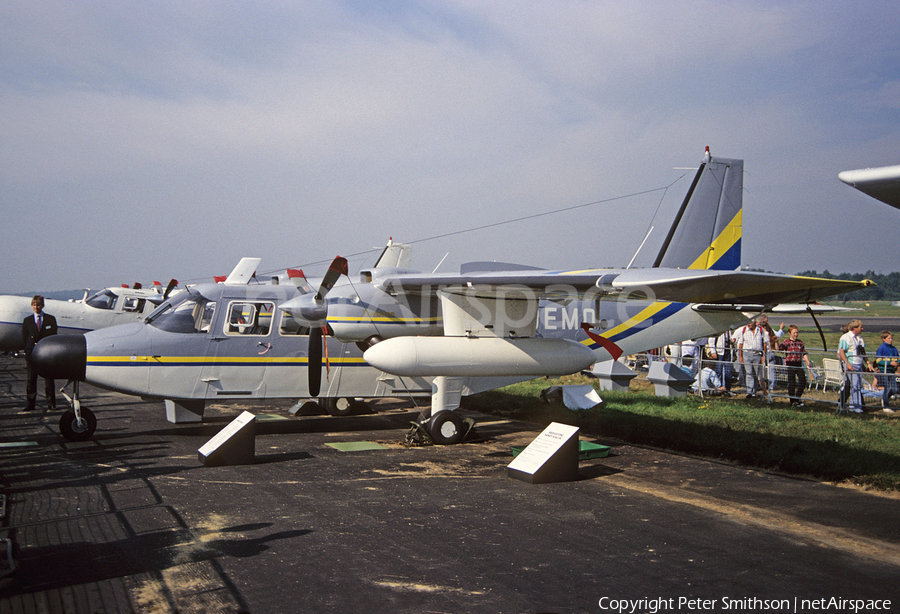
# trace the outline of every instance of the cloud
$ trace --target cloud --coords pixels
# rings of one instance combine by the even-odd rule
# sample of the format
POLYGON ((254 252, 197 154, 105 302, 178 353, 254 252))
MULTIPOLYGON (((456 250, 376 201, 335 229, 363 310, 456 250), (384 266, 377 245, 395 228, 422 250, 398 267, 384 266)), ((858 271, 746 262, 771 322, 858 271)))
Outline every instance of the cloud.
MULTIPOLYGON (((679 5, 660 2, 395 2, 255 3, 11 2, 0 30, 0 200, 10 222, 4 256, 12 269, 6 291, 117 283, 121 277, 202 277, 227 272, 240 256, 261 255, 265 268, 301 264, 376 247, 388 238, 415 240, 670 185, 712 145, 714 155, 746 159, 746 257, 766 268, 853 270, 868 267, 872 260, 833 254, 841 229, 822 221, 848 206, 871 207, 872 244, 886 244, 889 213, 847 191, 835 174, 847 168, 896 163, 897 10, 878 1, 848 15, 844 4, 831 2, 733 3, 708 0, 679 5), (789 219, 809 255, 795 262, 789 250, 770 249, 771 219, 789 219), (49 240, 27 260, 34 225, 23 215, 40 210, 49 240)), ((658 193, 417 245, 416 264, 429 270, 449 250, 447 265, 470 259, 523 260, 546 266, 625 265, 659 209, 662 226, 686 189, 677 183, 661 197, 658 193)), ((873 254, 875 262, 890 262, 891 254, 873 254)))

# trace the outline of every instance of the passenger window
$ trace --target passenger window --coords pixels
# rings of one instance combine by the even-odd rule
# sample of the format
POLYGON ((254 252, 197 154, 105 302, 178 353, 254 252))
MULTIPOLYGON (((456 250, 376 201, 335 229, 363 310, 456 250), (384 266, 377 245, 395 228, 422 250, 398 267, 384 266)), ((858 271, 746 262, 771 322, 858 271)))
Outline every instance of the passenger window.
POLYGON ((309 336, 309 328, 302 325, 290 315, 282 311, 282 315, 279 330, 280 334, 284 336, 309 336))
POLYGON ((225 333, 229 335, 255 335, 262 336, 270 334, 274 304, 269 302, 235 302, 230 305, 227 320, 225 326, 225 333))
POLYGON ((140 312, 143 310, 146 300, 141 298, 134 297, 126 298, 123 307, 123 311, 128 312, 140 312))

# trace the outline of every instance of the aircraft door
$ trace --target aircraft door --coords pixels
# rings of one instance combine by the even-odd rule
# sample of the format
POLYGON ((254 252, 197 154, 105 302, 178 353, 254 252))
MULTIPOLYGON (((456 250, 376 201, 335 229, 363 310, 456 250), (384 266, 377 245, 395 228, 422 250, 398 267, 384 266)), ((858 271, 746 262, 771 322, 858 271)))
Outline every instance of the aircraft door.
POLYGON ((206 386, 206 399, 240 398, 245 397, 253 398, 265 396, 265 377, 272 347, 272 323, 276 305, 272 301, 240 298, 228 299, 223 297, 220 307, 221 313, 211 324, 210 342, 200 378, 201 384, 206 386))

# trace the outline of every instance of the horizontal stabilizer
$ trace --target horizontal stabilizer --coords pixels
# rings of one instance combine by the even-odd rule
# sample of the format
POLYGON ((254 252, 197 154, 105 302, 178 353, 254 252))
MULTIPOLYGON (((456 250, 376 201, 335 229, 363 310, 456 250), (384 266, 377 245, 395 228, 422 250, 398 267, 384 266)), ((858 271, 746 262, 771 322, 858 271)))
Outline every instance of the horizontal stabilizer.
POLYGON ((625 294, 641 294, 655 300, 695 303, 755 304, 770 305, 786 303, 806 303, 868 287, 875 284, 869 280, 852 281, 738 271, 667 271, 663 269, 628 270, 614 279, 610 285, 625 294))
POLYGON ((525 265, 492 261, 478 261, 474 262, 464 263, 460 266, 460 274, 481 273, 503 271, 533 271, 544 270, 542 268, 525 265))
POLYGON ((387 292, 412 294, 440 289, 446 294, 464 294, 469 296, 521 298, 531 292, 534 298, 573 298, 575 293, 581 296, 618 295, 645 296, 652 300, 692 303, 755 304, 771 306, 783 303, 807 303, 872 286, 871 280, 855 281, 817 278, 755 272, 649 268, 645 269, 607 270, 602 269, 566 272, 517 272, 476 275, 406 275, 388 276, 380 282, 387 292))

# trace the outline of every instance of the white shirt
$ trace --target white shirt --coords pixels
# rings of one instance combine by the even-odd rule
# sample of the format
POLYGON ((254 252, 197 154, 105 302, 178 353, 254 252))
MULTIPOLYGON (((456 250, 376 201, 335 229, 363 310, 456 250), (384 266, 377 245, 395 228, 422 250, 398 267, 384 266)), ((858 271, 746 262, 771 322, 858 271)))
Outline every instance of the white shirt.
POLYGON ((744 328, 739 340, 739 346, 742 350, 753 351, 757 351, 761 352, 765 349, 767 336, 763 330, 758 326, 753 330, 748 326, 744 328))

